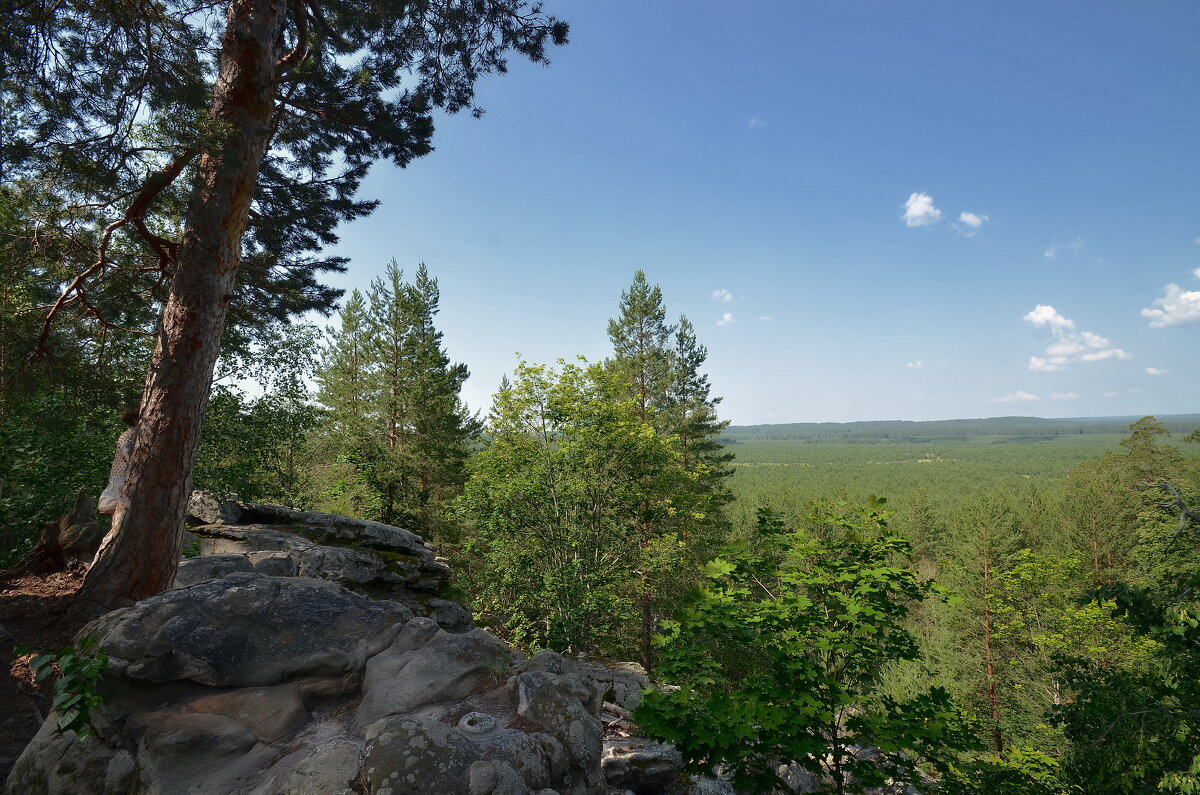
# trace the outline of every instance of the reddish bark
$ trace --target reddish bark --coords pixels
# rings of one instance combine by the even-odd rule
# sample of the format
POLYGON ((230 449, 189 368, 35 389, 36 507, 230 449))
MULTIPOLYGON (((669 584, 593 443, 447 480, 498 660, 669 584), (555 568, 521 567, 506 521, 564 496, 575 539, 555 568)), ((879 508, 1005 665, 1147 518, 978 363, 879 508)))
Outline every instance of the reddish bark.
POLYGON ((175 272, 142 399, 139 429, 123 494, 126 506, 118 514, 79 595, 85 603, 109 609, 135 602, 169 588, 176 570, 194 462, 227 308, 233 292, 258 171, 269 141, 280 35, 287 18, 286 0, 230 0, 211 112, 222 139, 200 156, 175 272))
POLYGON ((1003 753, 1003 740, 1000 722, 999 702, 995 679, 992 649, 992 626, 990 608, 988 597, 990 593, 990 566, 986 556, 983 561, 983 618, 984 642, 987 680, 993 725, 993 738, 997 755, 1003 753))

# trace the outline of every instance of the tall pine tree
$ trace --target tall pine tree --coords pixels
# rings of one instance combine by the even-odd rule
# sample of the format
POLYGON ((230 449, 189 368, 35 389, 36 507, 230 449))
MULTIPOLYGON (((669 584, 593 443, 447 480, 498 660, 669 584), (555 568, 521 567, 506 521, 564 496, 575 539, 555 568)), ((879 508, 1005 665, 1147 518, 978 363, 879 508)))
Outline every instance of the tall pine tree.
POLYGON ((328 501, 368 518, 409 525, 431 539, 443 540, 447 532, 444 507, 447 500, 456 495, 465 479, 465 462, 470 441, 478 432, 479 424, 460 400, 460 390, 469 373, 465 365, 451 363, 442 345, 442 335, 434 325, 441 295, 436 282, 422 262, 410 283, 394 261, 388 264, 383 277, 372 281, 367 301, 355 291, 343 312, 341 329, 333 333, 320 375, 319 399, 331 414, 326 441, 332 456, 342 465, 326 485, 328 501))
POLYGON ((701 563, 724 538, 728 526, 721 508, 731 499, 724 481, 732 472, 728 465, 732 457, 724 452, 716 437, 727 424, 717 419, 715 408, 720 398, 712 398, 707 377, 701 370, 708 352, 697 340, 693 325, 683 316, 677 324, 669 324, 660 286, 648 284, 644 271, 638 270, 629 289, 621 294, 618 317, 609 321, 608 332, 614 351, 606 366, 621 380, 644 422, 677 451, 681 476, 672 498, 671 510, 664 515, 653 515, 648 506, 642 506, 641 540, 644 562, 640 576, 641 658, 648 671, 655 661, 651 641, 660 620, 668 616, 680 603, 701 563))

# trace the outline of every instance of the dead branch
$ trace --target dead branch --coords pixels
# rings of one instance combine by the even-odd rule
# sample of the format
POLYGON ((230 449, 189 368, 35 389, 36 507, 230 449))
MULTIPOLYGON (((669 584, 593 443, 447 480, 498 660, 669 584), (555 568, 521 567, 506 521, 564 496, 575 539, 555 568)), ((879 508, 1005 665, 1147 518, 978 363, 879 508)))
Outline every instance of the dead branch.
POLYGON ((1141 490, 1159 489, 1170 493, 1174 499, 1155 503, 1157 508, 1165 510, 1178 509, 1180 522, 1178 530, 1172 536, 1169 542, 1173 543, 1186 528, 1188 519, 1200 526, 1200 515, 1186 504, 1181 493, 1178 488, 1168 481, 1137 487, 1141 490))

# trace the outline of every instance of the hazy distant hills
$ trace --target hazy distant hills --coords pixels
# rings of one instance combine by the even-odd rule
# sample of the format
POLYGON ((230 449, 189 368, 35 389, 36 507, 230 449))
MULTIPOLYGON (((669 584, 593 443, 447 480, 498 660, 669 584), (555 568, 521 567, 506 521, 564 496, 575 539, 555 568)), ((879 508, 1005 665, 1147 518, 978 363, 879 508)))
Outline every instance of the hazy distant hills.
MULTIPOLYGON (((721 441, 727 443, 776 440, 809 441, 942 441, 962 440, 980 436, 1021 437, 1033 440, 1076 434, 1126 434, 1130 424, 1141 417, 1135 416, 1048 419, 1035 417, 1009 416, 992 418, 927 421, 865 421, 842 423, 795 423, 741 426, 731 426, 722 434, 721 441)), ((1173 434, 1186 434, 1200 426, 1200 413, 1156 416, 1173 434)))

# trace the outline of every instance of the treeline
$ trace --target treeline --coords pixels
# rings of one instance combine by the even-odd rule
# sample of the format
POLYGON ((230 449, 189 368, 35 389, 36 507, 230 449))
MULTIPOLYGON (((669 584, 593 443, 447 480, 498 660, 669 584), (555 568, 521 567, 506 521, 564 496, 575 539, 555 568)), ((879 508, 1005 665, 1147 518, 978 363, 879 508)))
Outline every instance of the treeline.
MULTIPOLYGON (((865 421, 841 423, 790 423, 744 426, 729 426, 722 435, 721 442, 728 444, 770 440, 803 441, 908 442, 963 440, 980 436, 1046 438, 1082 434, 1123 434, 1136 417, 1119 417, 1052 419, 1013 416, 1007 417, 929 421, 865 421)), ((1162 415, 1158 420, 1173 433, 1186 433, 1200 423, 1200 414, 1162 415)))

